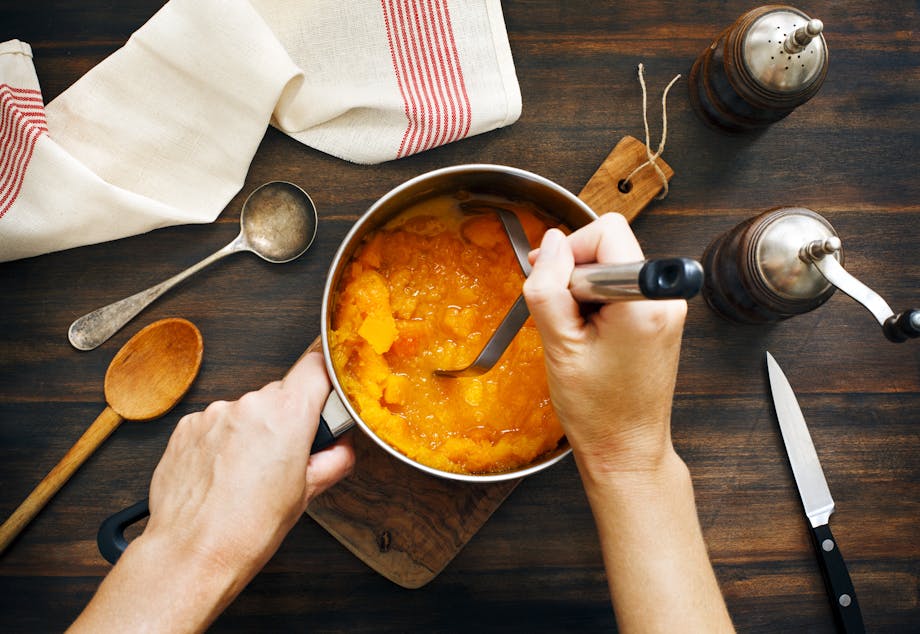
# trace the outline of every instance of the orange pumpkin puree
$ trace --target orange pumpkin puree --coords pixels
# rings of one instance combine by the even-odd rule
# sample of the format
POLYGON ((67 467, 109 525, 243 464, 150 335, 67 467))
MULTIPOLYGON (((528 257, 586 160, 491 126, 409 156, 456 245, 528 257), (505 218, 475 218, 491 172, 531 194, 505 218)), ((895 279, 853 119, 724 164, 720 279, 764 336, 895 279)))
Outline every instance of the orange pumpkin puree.
MULTIPOLYGON (((343 389, 361 418, 379 437, 411 459, 440 470, 463 473, 495 473, 524 466, 557 446, 564 433, 550 403, 541 343, 532 319, 528 319, 498 363, 489 372, 477 377, 453 378, 434 376, 434 370, 465 367, 475 359, 521 291, 524 278, 506 234, 495 213, 463 215, 459 204, 471 194, 433 197, 416 204, 367 237, 357 250, 338 283, 329 338, 333 365, 343 389)), ((475 202, 499 204, 517 213, 533 246, 551 225, 537 207, 476 194, 475 202)))

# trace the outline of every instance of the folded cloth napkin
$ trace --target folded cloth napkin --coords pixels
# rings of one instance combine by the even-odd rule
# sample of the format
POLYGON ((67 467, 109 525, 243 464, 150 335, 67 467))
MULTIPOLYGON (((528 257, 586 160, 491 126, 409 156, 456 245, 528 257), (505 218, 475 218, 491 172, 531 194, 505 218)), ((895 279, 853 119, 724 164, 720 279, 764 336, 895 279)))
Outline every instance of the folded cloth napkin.
POLYGON ((14 40, 0 45, 0 262, 132 235, 172 224, 212 222, 242 186, 248 168, 269 123, 306 145, 352 162, 370 164, 398 158, 513 123, 520 115, 521 101, 499 0, 171 0, 121 47, 44 108, 28 44, 14 40))

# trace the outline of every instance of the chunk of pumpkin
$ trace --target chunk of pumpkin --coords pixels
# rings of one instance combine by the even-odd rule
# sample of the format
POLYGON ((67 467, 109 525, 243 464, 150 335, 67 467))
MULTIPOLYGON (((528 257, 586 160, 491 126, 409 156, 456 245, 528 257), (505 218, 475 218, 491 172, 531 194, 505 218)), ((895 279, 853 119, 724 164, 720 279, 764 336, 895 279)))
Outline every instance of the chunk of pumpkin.
POLYGON ((385 354, 399 335, 394 318, 389 312, 383 310, 379 310, 368 315, 364 320, 358 330, 358 334, 367 341, 377 354, 385 354))

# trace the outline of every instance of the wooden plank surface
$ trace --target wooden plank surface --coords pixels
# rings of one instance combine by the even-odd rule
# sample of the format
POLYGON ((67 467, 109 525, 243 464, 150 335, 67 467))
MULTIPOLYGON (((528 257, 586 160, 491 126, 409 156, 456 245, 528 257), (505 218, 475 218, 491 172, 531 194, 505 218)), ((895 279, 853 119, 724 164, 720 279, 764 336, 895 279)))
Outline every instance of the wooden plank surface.
MULTIPOLYGON (((716 34, 752 6, 735 1, 601 3, 530 0, 502 5, 525 107, 514 126, 380 166, 347 165, 268 130, 240 193, 213 225, 170 228, 112 243, 0 265, 0 515, 9 514, 101 410, 104 370, 116 350, 140 327, 165 316, 184 316, 200 327, 206 343, 201 377, 183 402, 160 422, 123 424, 0 559, 0 631, 62 631, 90 597, 107 567, 95 550, 95 531, 103 517, 141 497, 178 417, 219 398, 232 398, 282 375, 318 333, 321 289, 332 254, 356 218, 378 197, 402 181, 430 169, 469 161, 504 163, 535 171, 577 192, 620 136, 643 136, 636 64, 645 62, 653 136, 659 128, 657 96, 675 73, 685 74, 669 97, 669 141, 664 157, 675 170, 670 196, 633 223, 648 256, 699 255, 712 238, 759 211, 787 203, 809 207, 827 216, 843 239, 848 269, 899 309, 920 303, 920 185, 918 179, 920 56, 916 2, 821 1, 800 8, 825 21, 830 60, 828 79, 817 96, 787 119, 756 135, 730 136, 706 128, 691 111, 684 81, 691 64, 716 34), (278 266, 241 254, 186 282, 95 352, 78 354, 66 341, 67 326, 80 314, 166 278, 229 242, 238 232, 239 205, 251 188, 272 179, 289 179, 308 190, 319 208, 320 228, 312 251, 294 263, 278 266)), ((838 508, 831 522, 848 564, 870 632, 905 632, 920 624, 920 440, 920 346, 888 344, 866 311, 840 294, 812 313, 769 327, 734 326, 718 319, 697 299, 690 305, 675 403, 673 441, 694 475, 698 508, 716 572, 740 632, 833 632, 831 614, 768 397, 762 354, 768 348, 782 365, 798 394, 838 508)), ((266 568, 217 622, 214 631, 572 631, 609 631, 615 628, 593 522, 571 460, 523 482, 436 580, 419 590, 404 590, 374 573, 309 518, 299 523, 266 568)), ((45 98, 50 100, 124 42, 163 2, 131 0, 118 4, 89 0, 79 3, 0 3, 0 38, 30 41, 45 98)))

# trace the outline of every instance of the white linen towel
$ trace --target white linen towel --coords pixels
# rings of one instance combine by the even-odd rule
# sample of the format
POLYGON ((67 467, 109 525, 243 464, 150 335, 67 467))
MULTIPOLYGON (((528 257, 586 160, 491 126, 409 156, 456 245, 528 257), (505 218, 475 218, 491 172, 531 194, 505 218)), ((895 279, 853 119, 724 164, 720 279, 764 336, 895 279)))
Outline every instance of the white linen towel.
POLYGON ((0 262, 141 233, 163 226, 213 221, 239 189, 269 123, 305 144, 348 161, 369 164, 399 158, 513 123, 521 115, 520 95, 499 0, 171 0, 121 47, 44 108, 28 45, 15 40, 0 44, 0 262))

